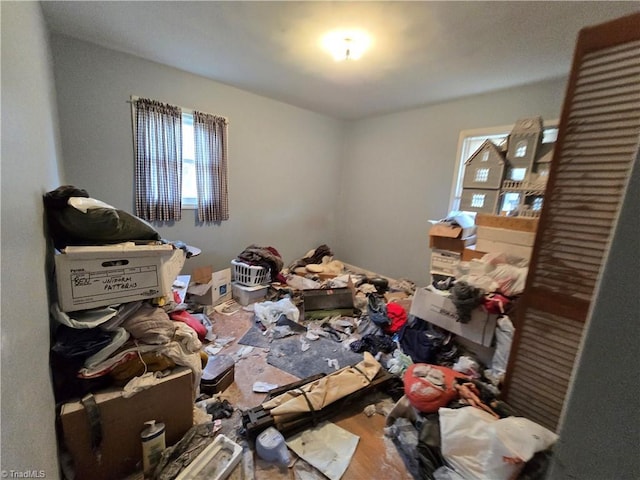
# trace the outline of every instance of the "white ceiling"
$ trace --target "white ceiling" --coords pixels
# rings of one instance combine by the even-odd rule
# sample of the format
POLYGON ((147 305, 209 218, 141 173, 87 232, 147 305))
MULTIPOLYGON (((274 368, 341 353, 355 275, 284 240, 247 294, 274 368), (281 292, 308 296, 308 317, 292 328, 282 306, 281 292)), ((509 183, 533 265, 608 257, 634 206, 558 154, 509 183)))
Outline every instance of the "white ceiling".
POLYGON ((576 37, 580 28, 639 11, 640 2, 584 1, 437 2, 433 1, 322 2, 220 1, 173 2, 44 1, 41 6, 51 31, 74 37, 171 66, 255 93, 338 118, 353 119, 412 108, 455 98, 562 76, 569 72, 576 37), (360 61, 336 62, 320 48, 320 38, 326 32, 339 28, 361 28, 372 34, 373 44, 360 61))

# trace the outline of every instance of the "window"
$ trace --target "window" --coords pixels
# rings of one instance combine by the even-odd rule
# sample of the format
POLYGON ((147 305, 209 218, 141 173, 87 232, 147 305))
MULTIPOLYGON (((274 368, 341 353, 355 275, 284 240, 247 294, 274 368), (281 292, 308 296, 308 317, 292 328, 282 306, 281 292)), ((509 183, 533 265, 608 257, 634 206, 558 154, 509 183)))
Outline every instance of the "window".
POLYGON ((504 194, 500 213, 507 213, 515 210, 519 208, 520 202, 520 193, 509 192, 504 194))
POLYGON ((474 181, 477 182, 481 182, 483 183, 488 181, 489 173, 490 169, 488 168, 477 168, 475 172, 475 176, 474 181))
POLYGON ((523 181, 526 175, 527 169, 528 168, 512 168, 510 174, 510 179, 513 181, 523 181))
MULTIPOLYGON (((506 126, 492 127, 470 130, 465 130, 460 133, 453 181, 450 202, 449 206, 451 211, 459 211, 465 167, 465 163, 473 153, 475 153, 486 140, 490 140, 496 145, 501 146, 507 139, 514 125, 508 125, 506 126)), ((557 137, 557 120, 548 123, 543 130, 543 143, 555 142, 557 137)), ((474 212, 467 212, 474 215, 474 212)))
POLYGON ((515 157, 520 158, 524 157, 526 156, 527 148, 527 142, 523 140, 516 144, 515 153, 515 157))
POLYGON ((183 138, 182 149, 182 199, 181 204, 183 209, 193 209, 197 208, 197 190, 194 145, 193 114, 182 112, 182 134, 183 138))
POLYGON ((197 208, 197 222, 217 222, 228 219, 227 164, 227 123, 226 118, 196 111, 188 111, 180 107, 159 102, 154 100, 131 97, 134 135, 136 214, 147 221, 180 221, 182 208, 197 208))
POLYGON ((488 161, 490 153, 488 150, 484 150, 486 151, 482 152, 481 161, 484 162, 488 161))
POLYGON ((539 211, 542 209, 543 199, 542 197, 536 197, 533 202, 532 207, 533 210, 535 211, 539 211))
POLYGON ((471 207, 478 208, 482 208, 484 205, 485 198, 485 194, 473 194, 471 203, 471 207))

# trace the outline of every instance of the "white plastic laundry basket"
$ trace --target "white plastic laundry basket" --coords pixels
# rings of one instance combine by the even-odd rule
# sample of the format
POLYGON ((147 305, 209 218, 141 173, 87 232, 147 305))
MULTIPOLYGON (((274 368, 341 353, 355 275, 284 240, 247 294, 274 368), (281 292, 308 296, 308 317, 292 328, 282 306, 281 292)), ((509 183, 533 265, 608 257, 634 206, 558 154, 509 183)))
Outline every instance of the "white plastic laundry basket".
POLYGON ((232 260, 231 263, 233 267, 234 279, 237 283, 247 286, 256 286, 266 284, 269 282, 269 270, 261 266, 248 265, 237 260, 232 260))

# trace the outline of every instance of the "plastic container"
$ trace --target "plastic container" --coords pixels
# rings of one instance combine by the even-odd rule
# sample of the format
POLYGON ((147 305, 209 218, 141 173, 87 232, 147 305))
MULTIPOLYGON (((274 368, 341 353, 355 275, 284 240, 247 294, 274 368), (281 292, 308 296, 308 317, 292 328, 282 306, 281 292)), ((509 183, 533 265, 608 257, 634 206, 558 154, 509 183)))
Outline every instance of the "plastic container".
POLYGON ((248 286, 254 286, 263 285, 269 283, 270 278, 269 275, 270 270, 260 266, 248 265, 237 260, 232 260, 231 263, 233 267, 233 275, 235 282, 248 286))
POLYGON ((212 443, 205 448, 186 468, 181 471, 175 480, 196 480, 200 479, 217 480, 224 480, 231 474, 242 458, 242 447, 222 434, 218 434, 212 443))
POLYGON ((257 454, 265 461, 279 463, 283 465, 288 465, 290 461, 289 453, 283 436, 278 430, 273 427, 269 427, 258 435, 255 442, 257 454))
POLYGON ((264 300, 268 290, 268 286, 264 285, 254 286, 247 286, 234 282, 232 284, 232 297, 241 305, 246 306, 250 304, 264 300))
POLYGON ((142 457, 143 461, 143 470, 145 478, 149 478, 159 459, 162 453, 166 447, 165 442, 165 426, 162 422, 157 424, 155 420, 151 420, 144 423, 147 427, 141 432, 142 449, 143 453, 142 457))

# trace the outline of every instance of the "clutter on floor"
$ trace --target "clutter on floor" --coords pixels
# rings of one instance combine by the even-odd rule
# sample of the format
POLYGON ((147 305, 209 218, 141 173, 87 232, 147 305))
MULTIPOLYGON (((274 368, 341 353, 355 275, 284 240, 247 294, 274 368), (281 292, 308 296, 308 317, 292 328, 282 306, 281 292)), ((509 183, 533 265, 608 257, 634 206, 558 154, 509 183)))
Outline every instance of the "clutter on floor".
POLYGON ((45 207, 53 243, 60 250, 55 254, 57 297, 51 306, 54 336, 51 351, 51 365, 60 426, 59 435, 64 477, 82 479, 144 477, 163 480, 194 478, 349 478, 376 477, 371 468, 387 469, 393 478, 513 478, 532 461, 540 471, 557 435, 519 416, 499 398, 515 329, 508 316, 517 306, 527 269, 526 259, 494 252, 466 261, 463 254, 481 234, 469 219, 457 215, 434 224, 429 239, 434 248, 431 285, 419 288, 409 279, 396 280, 338 261, 328 245, 321 245, 286 266, 276 247, 251 244, 237 254, 227 269, 188 268, 187 259, 200 253, 197 248, 161 238, 148 223, 92 198, 82 189, 65 185, 45 195, 45 207), (378 450, 375 462, 365 448, 378 450))

